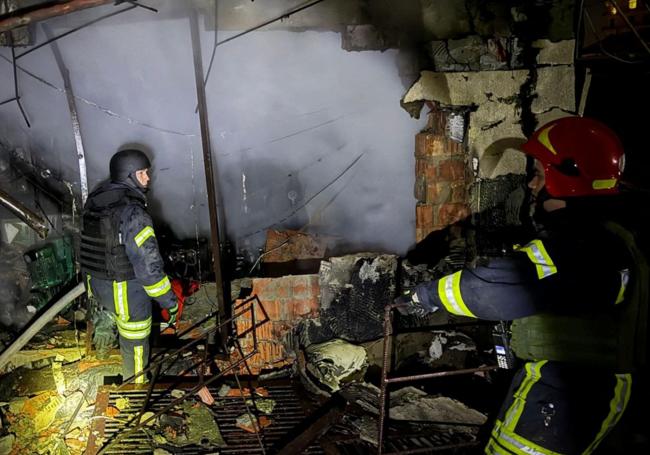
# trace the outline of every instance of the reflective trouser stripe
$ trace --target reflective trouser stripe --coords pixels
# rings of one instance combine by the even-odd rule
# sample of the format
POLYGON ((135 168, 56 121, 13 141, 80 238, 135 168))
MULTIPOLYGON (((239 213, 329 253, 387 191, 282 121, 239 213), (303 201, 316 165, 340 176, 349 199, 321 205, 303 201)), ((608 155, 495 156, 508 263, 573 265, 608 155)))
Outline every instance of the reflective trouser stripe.
POLYGON ((629 401, 631 391, 632 379, 630 374, 617 374, 614 396, 610 402, 610 408, 609 413, 603 422, 600 430, 593 442, 587 448, 583 453, 583 455, 591 454, 602 440, 619 421, 629 401))
POLYGON ((512 455, 512 452, 500 446, 495 439, 491 437, 484 451, 488 455, 512 455))
POLYGON ((439 297, 448 312, 453 314, 477 318, 467 307, 462 298, 460 289, 461 271, 441 278, 438 283, 438 291, 439 297))
POLYGON ((513 399, 513 403, 505 414, 503 427, 513 432, 523 412, 525 406, 526 398, 535 383, 541 379, 541 368, 548 361, 544 360, 544 361, 526 363, 525 368, 526 375, 519 388, 514 394, 513 399))
POLYGON ((117 319, 125 322, 129 320, 128 303, 127 285, 127 281, 120 281, 122 282, 113 281, 113 293, 114 299, 115 311, 118 317, 117 319))
POLYGON ((87 275, 86 280, 86 290, 89 298, 93 298, 93 294, 91 286, 91 277, 88 273, 87 275))
POLYGON ((139 247, 141 247, 147 239, 151 237, 155 237, 155 234, 153 229, 151 226, 147 226, 141 230, 134 238, 135 243, 139 247))
POLYGON ((171 284, 168 277, 166 276, 158 282, 154 284, 147 286, 143 286, 146 293, 151 297, 158 297, 162 295, 171 290, 171 284))
POLYGON ((127 339, 133 340, 137 340, 146 339, 149 335, 151 333, 152 319, 150 316, 147 320, 141 321, 131 322, 117 321, 118 331, 121 336, 127 339))
POLYGON ((139 373, 143 371, 144 367, 144 350, 143 346, 134 346, 134 376, 136 376, 134 383, 138 384, 142 384, 146 382, 146 375, 142 374, 138 376, 139 373))
POLYGON ((628 283, 629 283, 630 273, 628 269, 624 269, 619 272, 620 274, 621 283, 617 297, 614 304, 618 304, 624 301, 625 293, 628 283))
POLYGON ((557 268, 554 264, 550 256, 546 250, 542 241, 538 239, 536 239, 521 247, 515 247, 516 250, 525 252, 533 264, 535 265, 538 277, 540 280, 557 273, 557 268))
POLYGON ((502 446, 506 448, 510 451, 516 454, 541 455, 563 455, 563 454, 544 448, 504 428, 501 422, 497 420, 495 427, 492 433, 492 437, 502 446))

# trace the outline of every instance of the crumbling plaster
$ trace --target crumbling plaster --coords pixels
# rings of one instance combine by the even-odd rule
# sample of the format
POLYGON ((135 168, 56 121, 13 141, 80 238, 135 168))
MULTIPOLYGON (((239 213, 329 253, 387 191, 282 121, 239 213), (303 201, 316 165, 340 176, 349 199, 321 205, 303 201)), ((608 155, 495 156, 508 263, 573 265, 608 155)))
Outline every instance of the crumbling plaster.
POLYGON ((573 41, 556 43, 538 41, 532 46, 539 50, 538 59, 539 64, 554 64, 550 66, 540 66, 532 70, 457 72, 439 72, 423 71, 420 78, 408 91, 403 99, 404 103, 434 101, 446 106, 471 108, 467 141, 470 154, 479 158, 479 178, 493 178, 510 173, 521 174, 525 172, 525 157, 517 149, 525 139, 522 129, 520 98, 528 95, 521 92, 531 76, 535 75, 531 109, 539 125, 558 117, 565 116, 575 111, 575 78, 573 65, 569 64, 572 60, 573 41))

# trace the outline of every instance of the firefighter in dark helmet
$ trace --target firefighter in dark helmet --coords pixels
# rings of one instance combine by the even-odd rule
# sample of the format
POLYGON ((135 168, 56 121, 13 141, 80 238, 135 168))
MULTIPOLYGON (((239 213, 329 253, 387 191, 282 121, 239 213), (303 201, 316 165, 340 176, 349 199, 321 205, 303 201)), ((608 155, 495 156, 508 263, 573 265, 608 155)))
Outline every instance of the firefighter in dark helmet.
POLYGON ((152 323, 152 299, 170 312, 169 324, 174 324, 178 309, 177 300, 163 266, 151 218, 146 209, 146 194, 150 178, 149 173, 151 164, 147 156, 140 150, 127 149, 118 152, 110 159, 110 181, 101 185, 90 194, 83 211, 80 256, 82 270, 87 279, 88 292, 98 301, 100 309, 96 322, 94 341, 98 350, 104 350, 111 345, 112 328, 116 323, 119 336, 119 343, 123 361, 123 376, 125 380, 135 375, 135 383, 147 382, 146 374, 139 374, 147 367, 149 358, 149 339, 152 323))
POLYGON ((524 361, 514 378, 484 451, 490 455, 532 454, 537 455, 591 454, 620 419, 629 402, 632 386, 632 373, 645 364, 645 324, 647 320, 648 272, 646 256, 641 251, 638 234, 608 217, 607 210, 620 195, 619 184, 625 162, 622 144, 614 132, 602 123, 588 118, 566 117, 540 127, 523 146, 523 151, 534 160, 534 172, 528 184, 533 197, 536 233, 526 244, 514 245, 509 255, 488 258, 477 267, 467 267, 433 281, 422 283, 396 300, 403 313, 414 314, 442 311, 471 318, 499 321, 512 321, 512 345, 515 355, 524 361))

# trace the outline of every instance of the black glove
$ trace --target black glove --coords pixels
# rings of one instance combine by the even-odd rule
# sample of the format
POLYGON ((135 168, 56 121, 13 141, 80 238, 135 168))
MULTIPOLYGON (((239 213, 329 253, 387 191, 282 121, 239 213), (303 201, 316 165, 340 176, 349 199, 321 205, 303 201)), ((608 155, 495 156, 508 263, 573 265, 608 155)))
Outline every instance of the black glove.
POLYGON ((426 308, 419 302, 417 294, 414 290, 404 291, 403 294, 394 299, 394 304, 398 306, 396 308, 400 314, 407 316, 407 315, 420 317, 424 317, 433 312, 430 309, 426 308))

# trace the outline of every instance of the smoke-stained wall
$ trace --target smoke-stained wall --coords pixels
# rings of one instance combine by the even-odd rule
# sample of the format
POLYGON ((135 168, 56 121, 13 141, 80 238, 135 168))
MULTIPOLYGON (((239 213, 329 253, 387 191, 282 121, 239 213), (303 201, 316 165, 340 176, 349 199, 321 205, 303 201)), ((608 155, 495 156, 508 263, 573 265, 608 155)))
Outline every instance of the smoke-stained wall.
MULTIPOLYGON (((398 52, 347 52, 341 49, 341 35, 331 32, 257 31, 219 47, 206 89, 213 149, 228 235, 239 247, 254 250, 262 244, 266 227, 302 228, 336 237, 338 245, 353 250, 369 248, 404 253, 414 242, 413 151, 414 135, 424 126, 400 108, 399 101, 406 90, 398 73, 398 52)), ((109 157, 121 146, 140 143, 155 155, 151 200, 152 211, 180 237, 209 234, 209 224, 192 57, 188 19, 179 13, 178 2, 158 2, 158 15, 138 8, 65 37, 57 43, 71 76, 85 148, 90 188, 107 177, 109 157)), ((0 106, 0 137, 14 146, 30 149, 33 157, 64 179, 79 183, 74 140, 61 74, 50 48, 46 46, 20 60, 18 74, 21 100, 33 127, 28 130, 15 103, 0 106)), ((46 24, 55 36, 114 9, 108 6, 50 20, 46 24)), ((0 48, 0 101, 13 97, 13 79, 9 48, 0 48)), ((201 36, 206 71, 215 34, 204 30, 201 36)), ((41 27, 37 27, 36 43, 46 40, 41 27)), ((228 31, 217 35, 220 41, 236 32, 228 31)))

